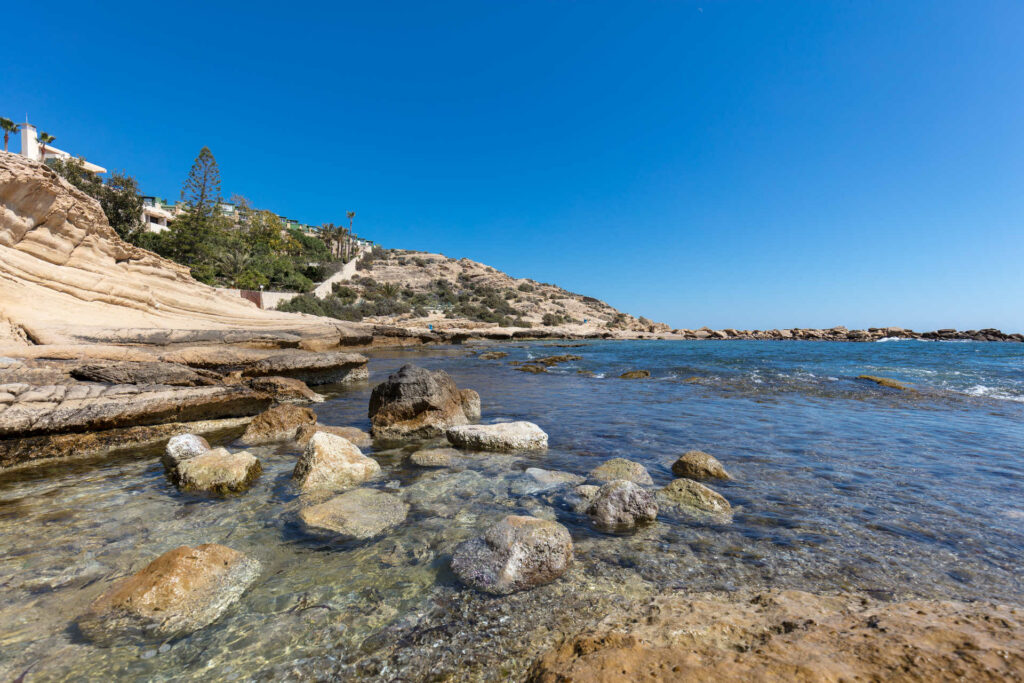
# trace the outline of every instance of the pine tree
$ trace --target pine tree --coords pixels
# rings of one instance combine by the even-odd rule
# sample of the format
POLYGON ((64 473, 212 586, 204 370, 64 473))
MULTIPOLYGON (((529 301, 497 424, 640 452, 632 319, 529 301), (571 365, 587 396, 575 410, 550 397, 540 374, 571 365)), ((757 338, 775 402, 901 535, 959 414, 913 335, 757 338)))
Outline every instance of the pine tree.
POLYGON ((188 265, 191 269, 193 276, 202 281, 212 283, 216 272, 216 262, 221 244, 226 237, 225 222, 218 209, 221 198, 221 181, 219 167, 209 147, 203 147, 194 162, 180 194, 188 206, 183 215, 173 221, 168 242, 169 256, 180 263, 188 265))
POLYGON ((192 212, 203 218, 210 218, 214 216, 221 200, 221 180, 219 168, 215 159, 209 148, 204 146, 200 151, 192 166, 182 189, 182 199, 188 203, 192 212))

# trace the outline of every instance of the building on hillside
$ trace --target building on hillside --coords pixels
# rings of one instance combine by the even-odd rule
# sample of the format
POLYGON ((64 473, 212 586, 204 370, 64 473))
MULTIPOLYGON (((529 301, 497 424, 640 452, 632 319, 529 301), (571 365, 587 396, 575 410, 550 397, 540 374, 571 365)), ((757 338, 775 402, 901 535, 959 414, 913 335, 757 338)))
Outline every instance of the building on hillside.
MULTIPOLYGON (((61 159, 66 160, 74 158, 71 154, 47 144, 43 145, 39 142, 37 128, 26 121, 20 125, 21 139, 21 155, 32 160, 44 162, 48 159, 61 159)), ((81 159, 85 169, 97 174, 103 174, 107 172, 105 168, 81 159)))
POLYGON ((171 221, 180 213, 179 204, 171 204, 162 198, 153 196, 143 196, 143 212, 142 219, 144 227, 151 232, 158 233, 167 230, 171 221))

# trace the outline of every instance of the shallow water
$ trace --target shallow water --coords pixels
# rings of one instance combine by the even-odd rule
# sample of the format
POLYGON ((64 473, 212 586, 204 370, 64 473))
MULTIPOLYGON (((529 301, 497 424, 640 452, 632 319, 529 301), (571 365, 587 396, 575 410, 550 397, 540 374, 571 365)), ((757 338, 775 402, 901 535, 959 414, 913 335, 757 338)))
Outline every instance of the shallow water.
POLYGON ((648 341, 587 343, 574 349, 549 343, 491 345, 510 354, 500 361, 481 361, 464 348, 380 352, 372 357, 370 383, 334 389, 328 402, 314 407, 323 423, 366 427, 370 387, 406 361, 449 371, 460 386, 479 390, 485 421, 528 418, 550 433, 550 451, 525 457, 468 453, 450 470, 418 469, 406 461, 412 448, 366 449, 381 462, 386 475, 376 486, 396 488, 413 507, 405 525, 378 540, 334 545, 304 536, 294 521, 299 502, 288 480, 298 451, 286 446, 249 449, 262 459, 266 471, 246 494, 225 500, 180 494, 166 482, 156 451, 0 473, 0 679, 67 680, 116 677, 148 680, 367 677, 413 680, 434 676, 485 680, 519 674, 537 649, 622 602, 661 590, 726 591, 782 587, 824 592, 854 590, 885 599, 919 596, 1024 603, 1020 569, 1024 552, 1024 344, 891 342, 867 344, 648 341), (81 639, 73 618, 112 583, 177 545, 219 542, 257 557, 265 566, 260 579, 222 621, 177 641, 99 648, 81 639), (735 480, 711 484, 735 506, 731 520, 665 509, 657 522, 629 534, 599 534, 576 512, 567 490, 534 492, 522 471, 533 466, 585 474, 609 457, 624 457, 643 462, 659 487, 671 481, 670 464, 681 451, 704 449, 720 458, 735 480), (569 527, 576 545, 576 564, 555 584, 505 598, 489 598, 460 587, 446 566, 453 546, 512 511, 554 518, 569 527), (584 356, 538 376, 516 371, 508 362, 568 353, 584 356), (864 373, 909 382, 917 391, 904 393, 855 378, 864 373), (617 374, 639 367, 653 372, 650 380, 619 380, 617 374))

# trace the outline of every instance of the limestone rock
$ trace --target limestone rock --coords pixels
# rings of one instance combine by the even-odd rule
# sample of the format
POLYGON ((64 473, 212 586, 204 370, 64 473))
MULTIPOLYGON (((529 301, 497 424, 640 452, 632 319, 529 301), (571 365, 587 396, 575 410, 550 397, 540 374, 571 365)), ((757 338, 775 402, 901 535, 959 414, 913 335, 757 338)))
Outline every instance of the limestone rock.
POLYGON ((614 458, 604 463, 591 471, 590 478, 601 482, 607 482, 615 480, 626 480, 645 485, 652 485, 653 481, 649 473, 642 464, 623 458, 614 458))
POLYGON ((243 371, 244 377, 278 376, 300 380, 309 385, 318 385, 362 381, 368 378, 367 359, 362 355, 338 351, 330 352, 310 352, 299 350, 289 350, 272 355, 247 366, 243 371))
MULTIPOLYGON (((371 433, 378 438, 432 437, 441 435, 449 426, 468 424, 466 404, 467 400, 472 404, 472 398, 462 395, 451 378, 445 371, 432 371, 412 365, 405 365, 373 389, 368 410, 371 423, 371 433)), ((474 412, 474 406, 470 404, 469 411, 474 412)))
POLYGON ((317 416, 310 408, 287 404, 281 404, 273 407, 256 416, 249 425, 240 439, 241 443, 251 446, 295 439, 299 428, 304 425, 316 424, 317 416))
POLYGON ((365 539, 375 537, 396 526, 405 520, 410 506, 401 501, 397 496, 374 489, 360 488, 336 496, 323 503, 303 508, 298 515, 309 532, 335 536, 351 539, 365 539))
POLYGON ((210 446, 206 439, 200 436, 191 433, 176 435, 170 438, 166 446, 162 461, 168 471, 174 471, 180 462, 202 454, 210 450, 210 446))
POLYGON ((344 488, 357 485, 381 475, 381 469, 377 461, 362 454, 358 447, 342 437, 325 432, 316 432, 310 439, 303 453, 297 462, 293 472, 293 478, 298 486, 304 491, 344 488))
POLYGON ((135 384, 148 385, 155 384, 175 386, 208 386, 220 383, 220 376, 212 371, 197 370, 181 364, 153 361, 101 361, 81 365, 72 369, 70 375, 80 381, 100 382, 110 384, 135 384))
POLYGON ((481 417, 481 399, 479 393, 471 389, 463 389, 459 391, 462 398, 463 411, 467 419, 471 422, 477 422, 481 417))
POLYGON ((168 639, 182 636, 204 627, 218 619, 259 576, 261 566, 258 561, 232 549, 218 544, 204 544, 193 548, 182 546, 163 554, 135 575, 123 579, 98 598, 78 620, 79 630, 93 641, 104 643, 125 639, 168 639))
POLYGON ((711 488, 690 479, 682 478, 673 481, 659 492, 659 496, 671 503, 693 507, 702 510, 715 513, 730 512, 731 506, 725 498, 711 488))
POLYGON ((368 433, 360 429, 353 427, 324 425, 318 422, 314 424, 304 424, 300 425, 296 433, 295 439, 301 447, 305 447, 314 434, 319 431, 324 432, 345 438, 361 449, 372 445, 372 438, 368 433))
POLYGON ((567 529, 558 523, 531 517, 510 515, 488 529, 483 535, 464 542, 456 548, 452 561, 452 570, 462 583, 487 593, 503 595, 552 582, 563 574, 572 562, 573 547, 571 537, 567 529))
POLYGON ((254 390, 271 395, 275 400, 299 403, 317 403, 325 401, 324 397, 310 389, 304 382, 298 379, 276 376, 254 378, 248 381, 248 385, 254 390))
POLYGON ((548 436, 537 424, 523 421, 483 425, 468 425, 449 428, 445 433, 448 441, 456 447, 473 450, 499 451, 542 450, 548 448, 548 436))
POLYGON ((680 456, 672 466, 672 472, 677 476, 696 480, 713 479, 727 479, 731 478, 719 461, 711 455, 701 451, 691 450, 680 456))
POLYGON ((178 462, 174 476, 177 484, 181 490, 221 494, 236 493, 245 490, 262 472, 261 464, 256 457, 245 451, 233 453, 224 448, 215 448, 196 456, 178 462))
POLYGON ((410 461, 414 464, 423 467, 447 467, 451 465, 453 457, 457 457, 460 453, 456 450, 451 448, 430 448, 416 451, 410 457, 410 461))
POLYGON ((603 484, 591 501, 586 513, 592 518, 597 526, 604 529, 631 528, 640 523, 657 519, 658 506, 653 494, 633 482, 622 480, 618 480, 603 484))

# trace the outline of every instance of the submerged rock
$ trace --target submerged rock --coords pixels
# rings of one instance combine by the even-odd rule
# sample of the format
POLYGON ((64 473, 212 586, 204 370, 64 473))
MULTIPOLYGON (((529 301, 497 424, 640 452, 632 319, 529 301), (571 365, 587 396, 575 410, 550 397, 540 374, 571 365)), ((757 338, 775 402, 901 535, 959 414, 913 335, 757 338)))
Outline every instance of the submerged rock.
POLYGON ((480 355, 479 358, 483 360, 498 360, 507 357, 509 353, 498 351, 492 352, 487 352, 480 355))
POLYGON ((698 450, 691 450, 679 457, 670 469, 677 476, 696 480, 711 479, 732 479, 718 460, 709 454, 698 450))
POLYGON ((224 494, 244 491, 262 472, 261 464, 256 457, 244 450, 233 454, 224 448, 216 448, 179 462, 174 472, 176 483, 181 490, 224 494))
POLYGON ((889 378, 866 375, 859 375, 857 379, 869 381, 873 382, 881 386, 904 391, 913 391, 911 388, 896 380, 889 378))
POLYGON ((191 433, 176 435, 170 438, 166 446, 161 460, 168 471, 176 470, 178 463, 209 451, 211 447, 206 439, 200 436, 191 433))
POLYGON ((627 379, 636 379, 649 378, 651 375, 650 371, 646 370, 634 370, 623 373, 618 378, 627 379))
POLYGON ((409 457, 412 463, 421 467, 447 467, 451 465, 454 457, 460 455, 457 450, 450 448, 430 448, 416 451, 409 457))
POLYGON ((258 561, 230 548, 216 544, 204 544, 193 548, 182 546, 160 556, 135 575, 123 579, 92 603, 85 614, 78 619, 78 625, 83 634, 95 642, 105 643, 125 638, 154 639, 168 639, 185 635, 208 625, 220 617, 258 577, 262 566, 258 561))
POLYGON ((246 445, 257 445, 295 439, 299 426, 316 424, 317 416, 310 408, 287 404, 281 404, 273 407, 256 416, 249 425, 239 441, 246 445))
POLYGON ((618 480, 604 484, 598 491, 585 511, 600 528, 612 530, 620 528, 631 528, 643 522, 656 520, 658 510, 658 506, 654 496, 651 492, 630 481, 618 480))
POLYGON ((526 469, 523 478, 512 485, 511 490, 515 495, 529 495, 571 485, 583 483, 584 478, 578 475, 566 472, 531 467, 526 469))
POLYGON ((504 595, 552 582, 564 573, 572 561, 573 546, 571 536, 565 527, 555 522, 531 517, 510 515, 488 529, 483 535, 464 542, 456 548, 452 561, 452 569, 461 582, 483 592, 504 595))
POLYGON ((518 371, 525 372, 533 374, 539 374, 547 372, 546 366, 532 363, 528 363, 520 365, 515 368, 518 371))
POLYGON ((467 449, 497 451, 540 450, 546 449, 548 445, 548 435, 536 424, 525 421, 499 423, 487 425, 468 425, 449 428, 445 434, 450 443, 457 447, 467 449))
POLYGON ((546 367, 550 367, 561 363, 582 360, 582 356, 571 354, 565 354, 563 355, 558 355, 541 358, 534 361, 536 363, 546 367))
POLYGON ((372 438, 367 432, 354 427, 325 425, 318 422, 317 423, 300 425, 296 433, 295 440, 301 446, 305 447, 316 432, 324 432, 345 438, 359 448, 364 448, 372 445, 372 438))
POLYGON ((344 488, 357 485, 381 475, 381 469, 377 461, 362 454, 359 448, 343 437, 323 432, 316 432, 310 439, 303 453, 297 462, 293 472, 293 479, 303 491, 344 488))
POLYGON ((371 433, 378 438, 432 437, 441 435, 447 427, 467 424, 470 419, 466 415, 479 411, 479 396, 474 397, 460 392, 452 378, 445 371, 431 371, 410 364, 404 366, 375 387, 371 395, 368 413, 371 421, 371 433))
POLYGON ((309 531, 321 534, 325 533, 351 539, 365 539, 375 537, 396 526, 405 520, 410 506, 401 501, 397 496, 374 489, 359 488, 334 497, 323 503, 303 508, 298 515, 309 531))
POLYGON ((623 458, 615 458, 607 461, 590 472, 590 477, 595 480, 603 482, 618 480, 625 480, 644 485, 652 485, 653 481, 649 473, 642 464, 623 458))
POLYGON ((731 511, 731 505, 724 497, 712 489, 691 479, 681 478, 673 481, 659 492, 659 496, 674 504, 683 505, 710 512, 719 513, 731 511))

